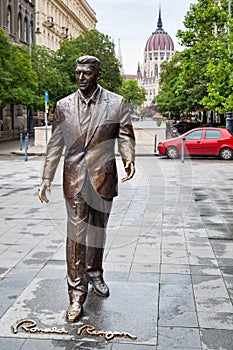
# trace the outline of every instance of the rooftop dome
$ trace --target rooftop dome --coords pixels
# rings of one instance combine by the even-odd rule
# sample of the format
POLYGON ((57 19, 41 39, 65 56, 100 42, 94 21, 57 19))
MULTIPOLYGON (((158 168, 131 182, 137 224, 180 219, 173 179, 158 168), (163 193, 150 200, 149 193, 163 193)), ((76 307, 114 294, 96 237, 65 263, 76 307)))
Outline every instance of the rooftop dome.
POLYGON ((173 41, 170 36, 166 33, 162 27, 161 12, 161 8, 159 11, 159 16, 156 31, 152 33, 152 34, 147 41, 145 49, 145 51, 161 51, 165 50, 170 51, 174 51, 174 45, 173 41))

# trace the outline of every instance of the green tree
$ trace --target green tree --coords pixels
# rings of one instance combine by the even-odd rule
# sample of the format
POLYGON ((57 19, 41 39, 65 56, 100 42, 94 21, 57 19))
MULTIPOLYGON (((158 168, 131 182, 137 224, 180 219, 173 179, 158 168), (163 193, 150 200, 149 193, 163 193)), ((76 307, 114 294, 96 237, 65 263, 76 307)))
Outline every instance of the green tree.
POLYGON ((146 102, 146 91, 144 88, 140 88, 136 80, 123 80, 122 84, 123 85, 119 88, 118 93, 125 97, 126 102, 130 103, 134 105, 141 105, 145 100, 146 102))
POLYGON ((182 45, 186 46, 183 55, 182 66, 183 88, 187 95, 190 102, 189 109, 210 108, 214 110, 223 111, 225 100, 223 94, 228 97, 232 94, 230 89, 229 75, 230 68, 228 62, 226 50, 228 45, 227 30, 227 22, 228 18, 227 5, 227 0, 214 1, 212 0, 199 0, 197 4, 191 5, 184 22, 186 29, 185 31, 177 31, 182 45), (223 85, 229 88, 224 91, 223 85))
POLYGON ((56 52, 44 47, 34 46, 32 49, 32 66, 37 74, 38 78, 38 91, 37 95, 34 100, 34 107, 39 109, 44 110, 45 96, 45 91, 49 91, 49 106, 53 108, 58 100, 71 92, 70 86, 71 84, 69 76, 66 71, 61 72, 59 68, 59 58, 56 52))
POLYGON ((115 56, 114 49, 114 44, 110 40, 110 38, 106 35, 101 33, 94 29, 86 32, 73 40, 63 41, 60 48, 57 52, 57 55, 59 59, 58 63, 58 67, 62 75, 65 73, 69 75, 70 83, 69 88, 71 92, 77 87, 76 83, 75 74, 75 62, 78 57, 84 55, 93 55, 100 59, 102 67, 102 75, 100 83, 102 86, 111 91, 116 91, 120 87, 122 83, 122 79, 119 68, 120 65, 118 60, 115 56))
POLYGON ((219 11, 222 16, 223 30, 220 32, 215 33, 213 47, 214 55, 210 56, 207 63, 207 68, 206 75, 208 78, 208 82, 207 87, 208 95, 203 98, 202 103, 205 107, 214 110, 221 114, 225 113, 227 111, 233 110, 233 63, 232 56, 233 34, 233 23, 232 18, 228 16, 227 1, 221 1, 218 5, 219 11))
POLYGON ((23 104, 28 106, 32 104, 36 95, 37 91, 37 75, 31 66, 30 57, 28 51, 26 47, 16 45, 11 43, 9 38, 6 35, 3 29, 0 28, 0 105, 3 109, 3 107, 8 104, 23 104))
POLYGON ((196 4, 192 4, 184 19, 185 30, 179 30, 177 34, 181 45, 186 48, 180 53, 175 55, 171 62, 163 64, 163 71, 160 76, 161 80, 161 91, 156 99, 161 111, 178 109, 189 112, 190 111, 210 109, 221 113, 227 110, 232 110, 232 96, 233 77, 231 73, 233 69, 232 62, 229 58, 229 50, 232 46, 232 37, 228 36, 228 27, 232 34, 232 21, 228 15, 228 0, 215 1, 211 0, 199 0, 196 4))
POLYGON ((178 115, 180 111, 187 109, 187 94, 183 88, 184 82, 181 74, 182 70, 182 54, 178 52, 174 56, 171 61, 165 61, 162 65, 162 70, 160 74, 160 91, 153 102, 157 104, 160 112, 162 113, 171 112, 178 115))

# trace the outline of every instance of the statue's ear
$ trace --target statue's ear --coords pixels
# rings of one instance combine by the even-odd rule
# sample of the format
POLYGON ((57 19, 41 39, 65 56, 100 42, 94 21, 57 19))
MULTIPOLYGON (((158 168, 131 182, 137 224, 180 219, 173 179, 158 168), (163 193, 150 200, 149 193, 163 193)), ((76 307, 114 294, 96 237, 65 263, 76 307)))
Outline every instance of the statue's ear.
POLYGON ((97 78, 97 83, 101 78, 101 72, 99 72, 97 78))

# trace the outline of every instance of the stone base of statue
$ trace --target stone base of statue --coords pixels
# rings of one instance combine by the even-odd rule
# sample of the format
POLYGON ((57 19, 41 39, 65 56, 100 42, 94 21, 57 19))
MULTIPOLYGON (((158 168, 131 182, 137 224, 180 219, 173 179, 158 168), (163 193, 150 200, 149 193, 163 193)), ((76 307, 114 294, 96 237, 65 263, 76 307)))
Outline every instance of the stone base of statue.
POLYGON ((136 142, 136 154, 151 154, 151 155, 157 152, 157 145, 159 141, 163 141, 166 140, 166 122, 163 121, 160 126, 157 125, 155 121, 140 121, 133 123, 136 142))
POLYGON ((46 147, 46 145, 48 142, 51 136, 52 132, 52 126, 41 126, 39 127, 35 127, 34 130, 34 146, 39 147, 46 147))

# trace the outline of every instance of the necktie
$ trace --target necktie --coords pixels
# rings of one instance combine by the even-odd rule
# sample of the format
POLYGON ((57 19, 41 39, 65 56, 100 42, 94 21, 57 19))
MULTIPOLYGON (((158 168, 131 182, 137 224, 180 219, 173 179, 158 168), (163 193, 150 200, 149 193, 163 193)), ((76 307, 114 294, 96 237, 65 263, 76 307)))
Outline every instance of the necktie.
POLYGON ((80 121, 80 125, 82 133, 84 140, 86 140, 87 133, 90 120, 90 107, 89 103, 85 103, 85 104, 81 112, 80 121))

